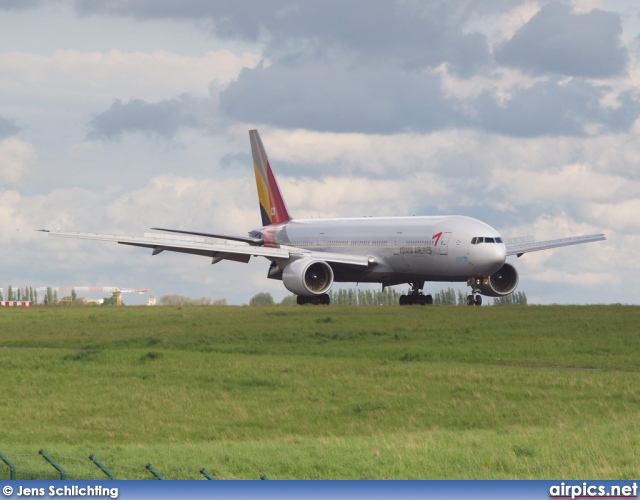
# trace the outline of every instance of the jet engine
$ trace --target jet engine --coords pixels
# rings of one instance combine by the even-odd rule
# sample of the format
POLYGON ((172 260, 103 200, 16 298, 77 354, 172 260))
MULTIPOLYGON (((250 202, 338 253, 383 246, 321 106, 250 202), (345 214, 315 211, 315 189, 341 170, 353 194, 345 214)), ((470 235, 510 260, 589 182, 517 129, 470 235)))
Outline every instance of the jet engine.
POLYGON ((516 289, 519 280, 518 273, 515 267, 508 263, 505 263, 500 270, 488 277, 489 278, 482 279, 477 287, 481 294, 491 297, 500 297, 508 295, 516 289))
POLYGON ((285 267, 282 276, 283 283, 288 290, 297 295, 304 296, 315 296, 325 294, 331 287, 334 280, 334 274, 330 265, 323 261, 310 258, 302 258, 291 263, 285 267))

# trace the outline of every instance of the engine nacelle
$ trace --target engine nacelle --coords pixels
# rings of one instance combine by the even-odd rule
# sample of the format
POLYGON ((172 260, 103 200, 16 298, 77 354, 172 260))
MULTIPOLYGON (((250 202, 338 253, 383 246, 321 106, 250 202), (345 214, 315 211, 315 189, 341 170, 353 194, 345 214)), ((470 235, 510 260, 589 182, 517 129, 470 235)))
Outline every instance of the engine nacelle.
POLYGON ((493 297, 500 297, 505 296, 513 292, 517 287, 519 280, 518 273, 515 267, 508 263, 505 263, 500 270, 487 278, 481 279, 480 283, 477 287, 482 295, 493 297))
POLYGON ((285 267, 282 276, 283 284, 288 290, 297 295, 306 296, 315 296, 325 294, 331 287, 334 280, 334 274, 330 265, 323 261, 310 258, 302 258, 291 263, 285 267))

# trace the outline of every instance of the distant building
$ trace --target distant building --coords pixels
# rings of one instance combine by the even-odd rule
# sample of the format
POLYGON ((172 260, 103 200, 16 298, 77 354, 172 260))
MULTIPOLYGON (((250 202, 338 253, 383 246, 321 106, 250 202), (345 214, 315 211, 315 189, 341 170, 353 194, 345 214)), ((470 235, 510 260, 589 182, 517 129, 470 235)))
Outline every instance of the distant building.
POLYGON ((155 296, 153 293, 150 293, 147 305, 150 306, 154 306, 156 305, 156 301, 155 296))
POLYGON ((82 299, 84 304, 93 304, 102 305, 104 302, 104 298, 100 298, 102 299, 82 299))

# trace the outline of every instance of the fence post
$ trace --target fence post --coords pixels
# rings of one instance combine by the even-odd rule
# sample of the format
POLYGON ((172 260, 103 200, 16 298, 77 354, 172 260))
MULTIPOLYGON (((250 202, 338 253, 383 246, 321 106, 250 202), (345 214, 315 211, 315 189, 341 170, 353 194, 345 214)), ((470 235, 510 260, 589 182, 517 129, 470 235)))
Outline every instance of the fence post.
POLYGON ((216 478, 211 475, 208 470, 203 467, 204 468, 200 469, 200 474, 201 474, 205 477, 210 480, 216 480, 216 478))
POLYGON ((149 463, 147 463, 145 467, 159 480, 164 480, 165 478, 149 463))
POLYGON ((9 467, 10 473, 10 480, 15 480, 16 478, 16 473, 14 464, 4 455, 0 452, 0 459, 9 467))
POLYGON ((54 467, 60 474, 60 478, 61 480, 65 480, 66 478, 66 474, 64 470, 60 465, 56 463, 54 459, 47 454, 43 449, 40 449, 38 453, 54 467))
POLYGON ((203 475, 209 480, 216 480, 216 478, 209 473, 205 468, 202 468, 198 471, 203 475))
POLYGON ((110 478, 110 479, 115 480, 117 479, 113 473, 109 470, 92 454, 87 457, 110 478))

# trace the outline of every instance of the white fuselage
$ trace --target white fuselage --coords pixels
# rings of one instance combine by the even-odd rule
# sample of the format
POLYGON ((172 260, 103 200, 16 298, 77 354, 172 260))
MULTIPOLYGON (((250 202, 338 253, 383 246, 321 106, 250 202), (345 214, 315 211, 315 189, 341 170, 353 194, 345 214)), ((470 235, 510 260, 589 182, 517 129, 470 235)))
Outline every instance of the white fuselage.
POLYGON ((335 281, 380 282, 388 285, 418 281, 466 281, 470 278, 490 276, 502 267, 506 258, 506 248, 498 232, 490 226, 478 220, 462 216, 417 216, 413 217, 378 217, 292 220, 279 225, 268 226, 258 231, 263 234, 265 246, 291 246, 318 252, 331 252, 366 256, 374 259, 376 264, 365 270, 344 268, 336 272, 335 281))

